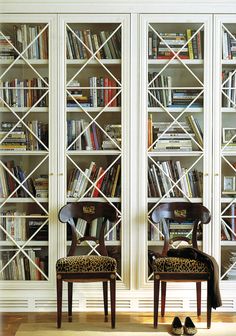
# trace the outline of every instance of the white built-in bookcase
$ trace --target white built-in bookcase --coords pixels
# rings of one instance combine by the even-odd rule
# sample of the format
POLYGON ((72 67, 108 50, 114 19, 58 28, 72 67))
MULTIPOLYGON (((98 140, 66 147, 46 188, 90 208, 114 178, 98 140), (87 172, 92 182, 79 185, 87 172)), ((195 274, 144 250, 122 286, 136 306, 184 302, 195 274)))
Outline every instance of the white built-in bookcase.
MULTIPOLYGON (((1 150, 1 162, 13 160, 35 179, 40 175, 48 175, 49 190, 48 197, 40 198, 30 195, 20 198, 6 197, 1 199, 1 210, 5 208, 23 213, 20 217, 15 213, 18 222, 29 214, 45 221, 42 227, 48 224, 48 235, 43 240, 28 236, 27 240, 10 239, 1 241, 1 249, 16 249, 20 255, 27 258, 28 248, 48 258, 48 270, 40 271, 36 262, 29 260, 30 265, 42 274, 42 280, 1 280, 3 311, 30 311, 55 310, 56 304, 55 281, 55 263, 57 258, 65 255, 68 247, 66 226, 58 221, 57 215, 60 207, 69 202, 98 200, 111 203, 119 211, 119 219, 115 226, 110 228, 110 237, 107 241, 108 250, 119 258, 119 267, 117 281, 117 310, 152 311, 153 303, 153 286, 151 274, 148 270, 148 249, 158 253, 162 246, 161 233, 156 234, 157 240, 150 239, 150 210, 161 202, 185 201, 202 203, 212 211, 212 222, 203 228, 203 238, 199 243, 201 249, 214 255, 227 274, 221 272, 222 279, 221 284, 224 310, 234 311, 236 304, 236 298, 232 296, 232 288, 236 288, 236 282, 229 277, 236 246, 234 240, 221 240, 221 224, 226 221, 224 210, 235 199, 224 192, 224 176, 236 176, 232 164, 236 155, 234 150, 225 153, 222 149, 222 128, 234 128, 235 107, 222 106, 222 91, 230 92, 222 88, 222 71, 235 71, 235 60, 222 60, 222 31, 236 32, 236 15, 223 14, 225 7, 219 8, 216 16, 209 5, 201 14, 197 14, 196 3, 186 14, 186 5, 171 5, 168 10, 163 6, 141 4, 137 7, 123 4, 113 7, 109 4, 95 5, 92 11, 88 4, 68 4, 67 8, 52 2, 41 9, 44 14, 36 14, 40 7, 28 8, 26 3, 19 11, 10 3, 1 19, 1 30, 7 36, 13 34, 14 26, 26 25, 31 26, 36 25, 44 27, 48 33, 48 59, 28 59, 19 54, 20 60, 1 60, 1 76, 9 80, 17 77, 25 79, 36 76, 48 77, 48 82, 42 90, 48 96, 48 106, 22 107, 11 106, 0 107, 1 121, 25 120, 25 129, 28 121, 39 120, 48 124, 48 145, 42 150, 11 151, 1 150), (153 196, 148 193, 148 174, 150 165, 169 160, 179 161, 186 170, 196 169, 203 174, 203 192, 195 197, 184 194, 177 197, 153 196), (148 143, 150 115, 154 124, 160 121, 184 121, 189 114, 198 120, 204 135, 202 147, 197 146, 197 138, 191 134, 192 149, 185 151, 158 151, 154 148, 159 141, 153 136, 153 144, 148 143), (96 198, 86 195, 86 191, 78 196, 68 196, 68 180, 73 169, 78 169, 81 173, 88 169, 92 161, 109 172, 118 163, 121 168, 121 190, 119 195, 108 196, 105 191, 96 198), (185 33, 187 29, 201 32, 203 59, 149 59, 148 52, 150 32, 158 37, 162 33, 185 33), (78 59, 79 47, 72 57, 73 50, 68 52, 68 37, 82 46, 81 39, 76 38, 76 30, 89 29, 96 34, 103 29, 111 35, 119 31, 121 38, 121 53, 119 58, 101 59, 88 50, 89 59, 78 59), (68 121, 87 121, 87 132, 92 123, 105 135, 107 125, 121 124, 121 141, 111 149, 76 147, 67 141, 68 121), (76 103, 68 106, 68 99, 73 102, 75 81, 80 82, 80 90, 84 96, 92 94, 89 77, 107 77, 114 79, 110 89, 115 91, 121 103, 111 107, 107 106, 90 107, 76 103), (185 88, 189 90, 197 88, 203 102, 202 106, 182 107, 164 106, 152 92, 164 90, 153 86, 156 78, 161 75, 172 76, 171 90, 185 88), (149 72, 157 72, 153 81, 148 78, 149 72), (148 96, 155 102, 154 106, 148 106, 148 96), (229 252, 227 261, 225 251, 229 252)), ((168 292, 167 310, 195 310, 195 287, 172 284, 168 292)), ((102 293, 95 284, 89 286, 82 284, 76 287, 78 293, 74 302, 74 310, 93 310, 102 309, 102 293)), ((102 90, 101 82, 93 83, 93 95, 102 90)), ((81 246, 89 254, 94 246, 81 246)), ((88 183, 92 190, 96 183, 91 179, 88 183)), ((73 144, 79 143, 79 135, 73 144)))

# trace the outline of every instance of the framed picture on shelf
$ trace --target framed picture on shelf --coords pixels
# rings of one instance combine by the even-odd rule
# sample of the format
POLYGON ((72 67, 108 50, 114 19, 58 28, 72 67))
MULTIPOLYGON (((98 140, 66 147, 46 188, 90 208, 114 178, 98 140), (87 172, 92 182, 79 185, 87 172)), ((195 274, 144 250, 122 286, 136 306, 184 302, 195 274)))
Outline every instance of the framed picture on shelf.
POLYGON ((225 192, 234 192, 235 190, 235 176, 224 176, 224 185, 223 187, 225 192))
POLYGON ((236 128, 223 128, 223 143, 228 143, 230 141, 234 143, 236 143, 236 128))

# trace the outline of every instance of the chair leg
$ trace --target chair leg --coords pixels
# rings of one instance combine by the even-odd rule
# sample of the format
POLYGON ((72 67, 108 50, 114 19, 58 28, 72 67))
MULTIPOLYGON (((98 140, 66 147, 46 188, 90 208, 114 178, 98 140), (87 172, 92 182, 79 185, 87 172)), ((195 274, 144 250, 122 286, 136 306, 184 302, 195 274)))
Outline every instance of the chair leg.
POLYGON ((210 329, 211 325, 211 302, 210 287, 210 281, 208 278, 207 285, 207 328, 210 329))
POLYGON ((197 316, 200 316, 201 314, 201 282, 196 282, 196 286, 197 302, 197 316))
POLYGON ((110 292, 111 308, 111 326, 114 330, 115 326, 115 322, 116 306, 116 280, 115 275, 113 279, 112 277, 110 280, 110 292))
POLYGON ((161 315, 162 317, 165 315, 165 311, 166 295, 166 287, 167 283, 165 282, 161 282, 161 315))
POLYGON ((159 298, 160 281, 159 275, 155 275, 154 273, 154 328, 157 328, 158 326, 158 314, 159 298))
POLYGON ((73 294, 73 282, 68 282, 68 321, 71 322, 72 322, 72 310, 73 294))
POLYGON ((106 280, 104 283, 103 281, 103 292, 104 308, 105 322, 109 321, 108 320, 108 284, 106 280))
POLYGON ((60 274, 58 274, 57 277, 57 327, 60 328, 61 328, 62 309, 62 290, 63 286, 62 279, 60 274))

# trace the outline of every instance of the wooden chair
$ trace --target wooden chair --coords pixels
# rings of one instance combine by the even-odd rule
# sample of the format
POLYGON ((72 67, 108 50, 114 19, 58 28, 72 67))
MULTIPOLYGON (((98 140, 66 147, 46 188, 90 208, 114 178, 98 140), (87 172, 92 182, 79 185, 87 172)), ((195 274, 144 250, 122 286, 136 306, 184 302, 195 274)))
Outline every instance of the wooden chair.
POLYGON ((103 282, 103 290, 105 321, 108 321, 108 282, 110 282, 111 317, 111 324, 112 328, 115 328, 115 309, 116 271, 117 265, 115 259, 108 256, 104 240, 104 234, 107 220, 114 222, 117 218, 117 213, 114 207, 107 203, 95 202, 80 202, 78 203, 70 203, 61 208, 59 215, 59 221, 70 224, 72 235, 72 240, 68 255, 67 257, 58 259, 56 264, 57 284, 57 325, 59 329, 61 327, 62 305, 62 297, 63 281, 68 282, 68 320, 72 322, 72 300, 73 282, 103 282), (79 238, 76 228, 77 220, 79 217, 87 222, 87 226, 91 225, 92 221, 98 218, 104 218, 99 232, 98 238, 87 235, 79 238), (84 241, 93 241, 98 245, 97 250, 100 255, 75 256, 77 246, 84 241))
POLYGON ((198 249, 197 242, 197 234, 199 225, 209 223, 210 219, 210 214, 207 208, 206 208, 200 204, 179 202, 181 203, 167 203, 158 205, 151 213, 151 218, 154 223, 162 223, 162 227, 164 236, 164 244, 161 255, 160 257, 156 258, 153 264, 154 276, 154 328, 157 328, 158 322, 159 289, 161 283, 161 316, 164 316, 165 312, 166 290, 167 282, 196 282, 197 306, 197 315, 201 316, 201 282, 207 281, 207 328, 210 328, 211 322, 211 297, 209 291, 209 286, 210 272, 204 261, 192 260, 184 258, 168 257, 167 253, 169 249, 174 242, 184 241, 187 246, 191 246, 198 249), (170 239, 168 221, 171 220, 180 223, 187 221, 193 222, 192 238, 190 239, 186 237, 175 237, 170 239))

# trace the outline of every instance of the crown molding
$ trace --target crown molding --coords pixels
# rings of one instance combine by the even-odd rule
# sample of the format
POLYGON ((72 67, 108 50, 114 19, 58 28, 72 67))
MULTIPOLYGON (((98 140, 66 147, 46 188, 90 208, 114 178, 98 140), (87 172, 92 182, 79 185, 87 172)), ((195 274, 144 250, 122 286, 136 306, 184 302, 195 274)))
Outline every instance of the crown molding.
POLYGON ((125 13, 200 13, 236 13, 236 4, 235 0, 198 0, 200 1, 192 0, 167 0, 163 1, 159 0, 146 0, 148 1, 140 0, 121 0, 117 1, 113 0, 100 0, 102 1, 90 0, 85 1, 79 0, 70 0, 66 1, 58 0, 42 0, 38 1, 32 0, 0 0, 0 7, 1 13, 76 13, 125 13))

